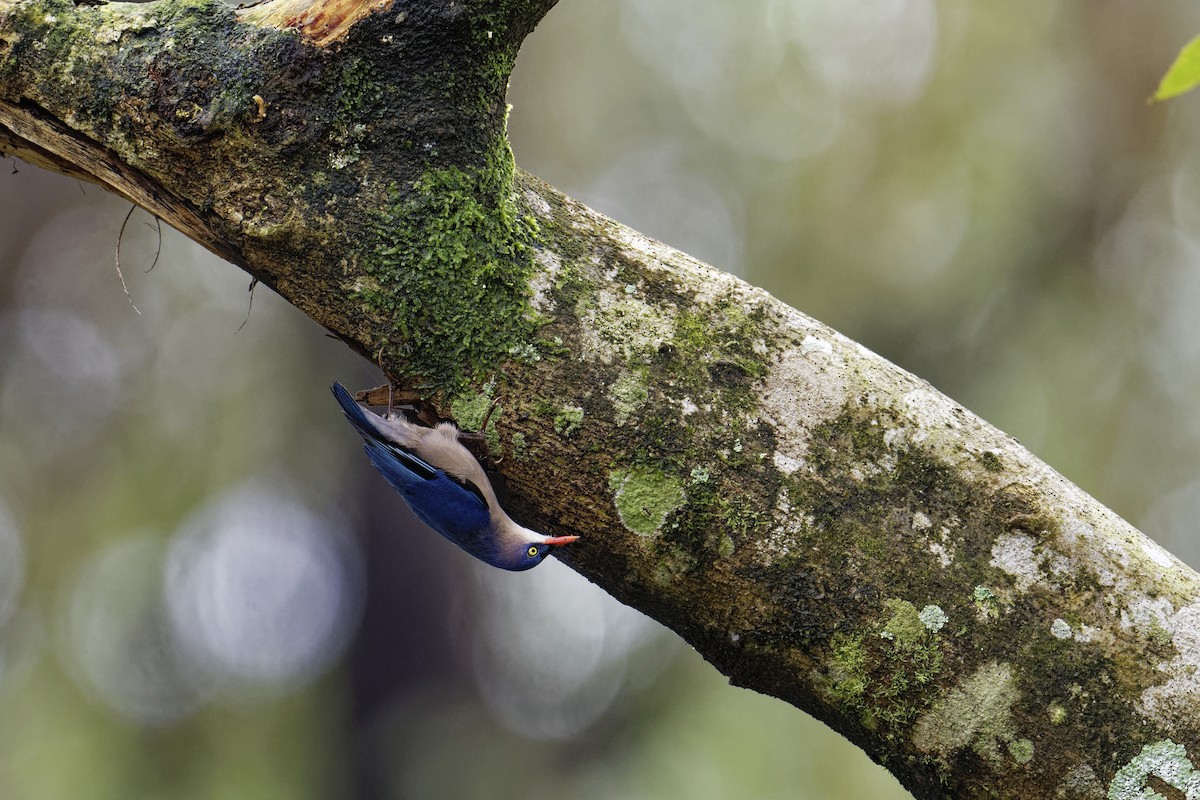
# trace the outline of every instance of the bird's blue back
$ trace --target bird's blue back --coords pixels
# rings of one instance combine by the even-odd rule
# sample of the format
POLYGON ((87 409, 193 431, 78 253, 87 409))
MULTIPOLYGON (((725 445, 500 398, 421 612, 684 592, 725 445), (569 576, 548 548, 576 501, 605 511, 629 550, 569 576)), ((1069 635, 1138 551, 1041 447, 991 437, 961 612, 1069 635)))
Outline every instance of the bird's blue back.
POLYGON ((482 499, 439 470, 393 444, 371 438, 365 443, 364 448, 372 464, 401 495, 416 515, 432 528, 453 542, 471 550, 470 544, 488 533, 491 521, 487 506, 482 499))
POLYGON ((372 464, 401 495, 416 515, 441 535, 479 557, 483 557, 494 548, 491 538, 491 515, 482 497, 400 445, 384 438, 369 420, 366 412, 340 384, 334 384, 333 391, 346 416, 365 441, 364 448, 372 464))

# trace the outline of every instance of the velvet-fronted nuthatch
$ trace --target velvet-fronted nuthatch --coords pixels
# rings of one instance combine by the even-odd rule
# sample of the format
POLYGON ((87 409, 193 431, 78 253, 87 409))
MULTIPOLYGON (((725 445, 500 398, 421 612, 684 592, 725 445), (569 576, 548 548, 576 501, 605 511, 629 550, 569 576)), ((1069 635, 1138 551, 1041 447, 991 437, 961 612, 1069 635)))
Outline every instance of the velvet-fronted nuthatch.
POLYGON ((526 570, 537 565, 556 548, 577 540, 577 536, 545 536, 517 524, 500 507, 494 490, 480 463, 459 441, 457 428, 448 422, 428 428, 411 423, 401 415, 382 416, 367 412, 340 383, 334 383, 332 390, 348 419, 365 441, 364 448, 372 464, 401 495, 416 515, 437 532, 475 557, 493 566, 512 571, 526 570))

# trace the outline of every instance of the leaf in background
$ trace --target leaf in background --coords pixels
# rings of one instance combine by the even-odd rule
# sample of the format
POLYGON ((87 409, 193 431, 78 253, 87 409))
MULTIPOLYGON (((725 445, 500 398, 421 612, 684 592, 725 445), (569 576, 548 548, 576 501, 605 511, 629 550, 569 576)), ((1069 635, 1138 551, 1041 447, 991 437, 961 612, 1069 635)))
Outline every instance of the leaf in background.
POLYGON ((1151 101, 1160 101, 1172 98, 1187 92, 1200 85, 1200 35, 1190 41, 1181 51, 1162 79, 1151 101))

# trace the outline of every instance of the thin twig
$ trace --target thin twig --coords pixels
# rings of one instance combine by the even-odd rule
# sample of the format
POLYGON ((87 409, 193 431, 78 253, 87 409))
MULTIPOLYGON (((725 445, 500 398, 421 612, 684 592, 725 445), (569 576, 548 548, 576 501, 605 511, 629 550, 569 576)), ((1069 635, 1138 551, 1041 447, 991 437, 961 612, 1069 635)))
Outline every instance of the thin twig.
POLYGON ((498 407, 500 400, 498 396, 493 399, 486 412, 479 430, 482 433, 486 434, 486 430, 493 413, 498 407))
POLYGON ((235 332, 235 335, 241 331, 249 321, 251 315, 253 303, 254 291, 259 282, 259 278, 252 278, 248 291, 250 295, 247 314, 243 322, 235 332))
POLYGON ((155 257, 151 265, 143 272, 148 274, 156 266, 161 254, 162 241, 161 220, 156 214, 154 217, 157 233, 157 241, 155 257))
POLYGON ((123 275, 120 264, 120 252, 122 239, 127 223, 138 206, 132 205, 122 224, 117 238, 115 254, 115 261, 116 271, 125 294, 133 310, 139 315, 142 313, 133 301, 129 290, 123 275))

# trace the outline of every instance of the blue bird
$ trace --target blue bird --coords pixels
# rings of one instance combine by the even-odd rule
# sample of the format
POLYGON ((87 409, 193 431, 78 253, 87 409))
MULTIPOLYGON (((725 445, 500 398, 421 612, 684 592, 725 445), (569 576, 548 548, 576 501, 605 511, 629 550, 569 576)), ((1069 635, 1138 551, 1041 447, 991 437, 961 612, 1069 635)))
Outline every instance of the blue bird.
POLYGON ((364 449, 373 465, 402 496, 416 515, 437 532, 475 557, 493 566, 514 571, 530 569, 540 563, 557 547, 576 541, 578 536, 547 537, 517 524, 500 507, 493 488, 479 462, 458 440, 458 429, 448 422, 431 428, 415 425, 400 416, 382 416, 367 412, 339 382, 331 389, 349 421, 365 441, 364 449))

